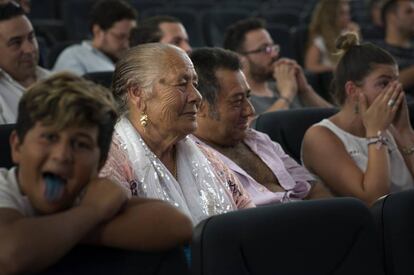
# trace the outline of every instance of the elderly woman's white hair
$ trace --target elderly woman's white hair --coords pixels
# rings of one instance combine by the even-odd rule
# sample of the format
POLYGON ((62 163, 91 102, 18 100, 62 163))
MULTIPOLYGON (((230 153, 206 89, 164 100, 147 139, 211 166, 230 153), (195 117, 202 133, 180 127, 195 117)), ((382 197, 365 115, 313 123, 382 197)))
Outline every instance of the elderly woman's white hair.
POLYGON ((128 113, 128 90, 132 88, 137 88, 142 90, 147 95, 152 92, 152 87, 154 83, 154 80, 164 74, 167 62, 167 53, 174 51, 181 53, 179 54, 187 55, 184 51, 177 47, 172 45, 160 43, 148 43, 144 44, 141 44, 126 51, 117 63, 113 76, 112 83, 112 91, 117 101, 120 114, 128 113))

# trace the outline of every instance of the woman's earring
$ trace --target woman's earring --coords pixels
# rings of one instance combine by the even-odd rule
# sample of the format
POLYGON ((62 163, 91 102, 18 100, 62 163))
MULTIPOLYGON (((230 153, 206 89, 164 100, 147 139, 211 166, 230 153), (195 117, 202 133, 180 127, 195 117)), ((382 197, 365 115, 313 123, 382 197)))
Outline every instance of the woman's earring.
POLYGON ((141 115, 140 120, 140 124, 145 128, 148 124, 148 115, 144 112, 142 112, 141 115))
POLYGON ((359 106, 358 102, 354 105, 353 110, 354 114, 358 114, 359 112, 359 106))

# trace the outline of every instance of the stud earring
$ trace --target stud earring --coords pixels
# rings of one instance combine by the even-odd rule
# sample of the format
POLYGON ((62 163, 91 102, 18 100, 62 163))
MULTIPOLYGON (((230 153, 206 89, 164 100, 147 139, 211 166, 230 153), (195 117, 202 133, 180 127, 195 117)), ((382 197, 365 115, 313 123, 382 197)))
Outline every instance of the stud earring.
POLYGON ((140 124, 145 128, 148 124, 148 115, 144 112, 142 112, 141 115, 140 120, 140 124))

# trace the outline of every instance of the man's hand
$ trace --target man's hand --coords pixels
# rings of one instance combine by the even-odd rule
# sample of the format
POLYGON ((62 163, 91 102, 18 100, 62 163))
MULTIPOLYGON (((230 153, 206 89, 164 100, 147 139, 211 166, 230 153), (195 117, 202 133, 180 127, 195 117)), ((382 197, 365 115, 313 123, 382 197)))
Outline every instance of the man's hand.
POLYGON ((291 102, 296 95, 298 91, 298 87, 296 77, 296 72, 295 67, 291 60, 287 59, 280 59, 275 63, 274 67, 273 76, 276 81, 277 88, 279 92, 280 96, 289 99, 291 102))
POLYGON ((301 94, 306 93, 310 91, 309 86, 309 84, 303 70, 301 66, 295 62, 294 61, 295 73, 296 71, 296 76, 298 87, 298 93, 301 94))

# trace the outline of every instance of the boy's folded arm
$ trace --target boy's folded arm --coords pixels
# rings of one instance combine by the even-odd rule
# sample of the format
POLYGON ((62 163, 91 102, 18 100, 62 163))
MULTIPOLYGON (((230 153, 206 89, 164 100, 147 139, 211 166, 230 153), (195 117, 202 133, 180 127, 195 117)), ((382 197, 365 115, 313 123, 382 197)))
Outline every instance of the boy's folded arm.
POLYGON ((148 251, 157 251, 169 249, 179 245, 187 244, 191 241, 192 235, 192 224, 189 218, 174 206, 158 200, 142 198, 131 198, 125 206, 123 211, 109 221, 89 233, 83 242, 133 250, 148 251))
POLYGON ((188 243, 191 239, 192 228, 191 221, 176 208, 161 201, 146 199, 131 199, 123 211, 106 223, 102 225, 102 216, 98 215, 94 208, 81 205, 60 213, 30 218, 23 217, 17 210, 5 208, 0 209, 0 274, 10 274, 39 271, 56 262, 85 237, 89 233, 89 239, 92 243, 121 248, 148 251, 164 250, 179 245, 188 243))
POLYGON ((29 272, 36 272, 56 262, 83 238, 91 229, 95 227, 101 222, 100 217, 96 215, 93 208, 83 207, 79 206, 57 214, 26 218, 14 209, 0 208, 0 273, 9 274, 29 272))

